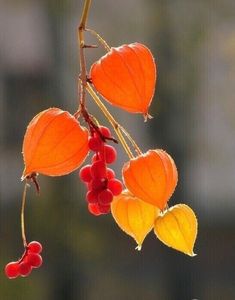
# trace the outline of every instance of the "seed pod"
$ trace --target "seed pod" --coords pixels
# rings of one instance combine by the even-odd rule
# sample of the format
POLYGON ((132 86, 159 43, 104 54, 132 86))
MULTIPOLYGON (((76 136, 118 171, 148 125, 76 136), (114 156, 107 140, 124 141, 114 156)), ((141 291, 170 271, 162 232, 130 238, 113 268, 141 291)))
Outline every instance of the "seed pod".
POLYGON ((32 119, 28 126, 24 137, 23 146, 23 155, 25 164, 25 168, 22 176, 22 180, 33 173, 39 173, 50 176, 58 176, 67 174, 77 169, 84 160, 88 153, 88 132, 86 128, 81 127, 79 123, 70 113, 57 108, 50 108, 41 112, 32 119))
POLYGON ((178 176, 177 170, 175 164, 173 160, 168 153, 162 150, 159 149, 155 150, 150 150, 144 154, 137 157, 124 164, 123 171, 123 178, 126 186, 131 193, 142 200, 153 205, 157 206, 161 210, 165 208, 167 202, 170 198, 174 191, 177 184, 178 176))
POLYGON ((156 67, 153 56, 147 47, 139 43, 134 43, 127 45, 123 45, 112 49, 98 61, 93 64, 91 68, 90 74, 93 84, 96 89, 108 102, 129 112, 134 113, 141 113, 147 116, 149 107, 151 103, 154 94, 156 78, 156 67))
POLYGON ((158 239, 166 245, 184 253, 190 256, 195 256, 193 249, 197 234, 197 220, 195 215, 192 209, 188 206, 184 204, 178 204, 165 211, 164 213, 158 216, 155 222, 154 231, 158 239))
POLYGON ((138 245, 136 249, 140 250, 143 242, 146 236, 151 230, 153 227, 155 219, 159 212, 159 210, 155 207, 142 201, 136 197, 132 195, 129 191, 125 190, 119 196, 115 196, 111 204, 111 210, 113 217, 118 225, 123 231, 129 235, 134 238, 138 245))

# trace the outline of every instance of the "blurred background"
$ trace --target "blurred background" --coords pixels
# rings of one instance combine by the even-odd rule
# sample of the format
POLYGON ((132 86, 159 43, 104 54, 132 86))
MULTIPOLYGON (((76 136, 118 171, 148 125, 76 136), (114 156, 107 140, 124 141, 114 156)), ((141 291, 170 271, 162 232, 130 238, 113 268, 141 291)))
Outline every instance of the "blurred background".
MULTIPOLYGON (((54 178, 39 176, 41 195, 37 196, 33 186, 27 194, 26 223, 29 240, 38 240, 44 245, 44 265, 27 277, 9 281, 1 270, 0 279, 0 300, 117 300, 121 299, 136 300, 204 300, 235 299, 235 158, 235 87, 235 0, 214 1, 210 0, 128 0, 124 1, 106 0, 93 1, 87 26, 99 32, 111 46, 138 41, 148 45, 157 61, 159 76, 155 95, 150 112, 155 118, 144 123, 141 116, 127 114, 118 109, 111 109, 117 118, 130 132, 144 151, 150 148, 164 148, 175 158, 179 173, 179 181, 176 191, 169 204, 185 203, 191 206, 197 214, 199 223, 199 233, 195 248, 196 257, 191 258, 166 247, 156 239, 152 232, 147 236, 141 252, 136 251, 134 241, 119 229, 110 215, 96 218, 88 213, 84 197, 86 192, 78 179, 77 172, 68 176, 54 178)), ((23 186, 20 179, 23 168, 21 149, 26 126, 36 113, 54 105, 75 113, 76 107, 77 87, 76 82, 79 72, 76 32, 82 8, 82 0, 0 0, 0 199, 1 203, 0 234, 0 265, 2 270, 6 263, 17 259, 22 253, 20 226, 20 209, 23 186)), ((88 66, 105 53, 101 47, 86 51, 88 66)), ((114 168, 120 179, 120 167, 128 159, 120 147, 118 161, 114 168)), ((90 99, 88 109, 104 124, 108 124, 90 99)), ((87 34, 87 42, 96 43, 95 39, 87 34)))

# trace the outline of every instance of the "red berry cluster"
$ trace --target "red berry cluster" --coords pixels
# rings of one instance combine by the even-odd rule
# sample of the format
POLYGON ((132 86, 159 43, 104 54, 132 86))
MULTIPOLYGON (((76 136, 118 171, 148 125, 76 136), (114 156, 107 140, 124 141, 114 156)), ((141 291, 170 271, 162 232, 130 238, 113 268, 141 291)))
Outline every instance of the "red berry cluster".
POLYGON ((89 149, 95 153, 92 158, 92 164, 84 166, 80 171, 79 175, 81 180, 87 185, 88 191, 86 195, 86 199, 88 203, 88 209, 90 213, 97 216, 102 214, 106 214, 110 212, 110 205, 113 199, 113 196, 119 195, 122 191, 123 187, 121 182, 115 178, 115 172, 111 169, 107 167, 107 164, 112 164, 116 159, 117 153, 114 147, 107 145, 106 141, 112 139, 110 130, 106 127, 100 126, 97 131, 91 132, 88 143, 89 149))
POLYGON ((42 258, 40 254, 42 250, 42 246, 39 242, 35 241, 33 241, 28 244, 22 257, 17 261, 8 263, 5 267, 5 273, 8 278, 11 279, 17 278, 19 276, 25 277, 29 275, 31 272, 33 268, 39 268, 42 264, 42 258))

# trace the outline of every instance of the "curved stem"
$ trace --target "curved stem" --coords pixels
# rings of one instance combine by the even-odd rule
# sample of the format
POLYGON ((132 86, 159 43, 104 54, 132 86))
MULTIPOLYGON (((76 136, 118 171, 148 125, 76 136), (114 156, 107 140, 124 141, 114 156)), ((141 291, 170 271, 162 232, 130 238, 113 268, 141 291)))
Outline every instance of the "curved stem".
POLYGON ((107 43, 96 31, 92 29, 86 28, 85 30, 89 32, 93 35, 96 36, 96 37, 98 40, 104 47, 107 52, 109 52, 111 49, 109 45, 107 43))
POLYGON ((130 142, 138 155, 142 155, 143 154, 141 150, 140 149, 137 144, 131 136, 126 130, 125 128, 120 125, 121 126, 119 126, 122 132, 123 132, 130 142))
POLYGON ((114 125, 113 127, 123 147, 125 151, 129 157, 130 159, 134 158, 134 156, 125 140, 125 139, 122 134, 120 130, 119 126, 115 129, 114 125))
POLYGON ((25 248, 27 247, 27 243, 25 231, 24 213, 25 209, 26 197, 28 184, 26 180, 25 182, 22 198, 21 215, 21 228, 22 238, 23 244, 25 248))
POLYGON ((134 156, 129 147, 125 139, 122 134, 121 127, 117 121, 114 118, 101 101, 89 83, 87 83, 87 87, 86 88, 88 92, 101 110, 110 123, 114 129, 124 149, 130 158, 134 158, 134 156))

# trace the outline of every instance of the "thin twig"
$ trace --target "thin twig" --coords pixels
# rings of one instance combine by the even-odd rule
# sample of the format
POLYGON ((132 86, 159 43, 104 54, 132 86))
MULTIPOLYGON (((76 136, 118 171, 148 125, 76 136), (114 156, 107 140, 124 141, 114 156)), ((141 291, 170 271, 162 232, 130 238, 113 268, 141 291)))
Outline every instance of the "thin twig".
POLYGON ((142 155, 142 152, 135 141, 127 131, 125 128, 120 125, 120 127, 119 125, 121 131, 123 132, 130 142, 138 155, 142 155))
POLYGON ((109 45, 107 43, 96 31, 92 29, 86 28, 85 30, 89 32, 96 37, 101 44, 102 46, 103 44, 103 46, 108 53, 111 49, 109 45))
POLYGON ((21 227, 22 239, 24 247, 25 249, 27 246, 27 241, 25 231, 24 213, 25 209, 26 197, 27 191, 27 187, 29 186, 27 182, 27 179, 25 182, 22 198, 21 215, 21 227))
POLYGON ((83 8, 83 10, 80 22, 78 29, 78 40, 79 48, 80 66, 81 72, 80 77, 82 82, 79 103, 80 106, 82 111, 85 106, 86 89, 87 79, 86 64, 85 55, 85 51, 84 51, 86 47, 84 39, 84 32, 86 25, 87 20, 90 6, 91 4, 91 0, 85 0, 83 8))

